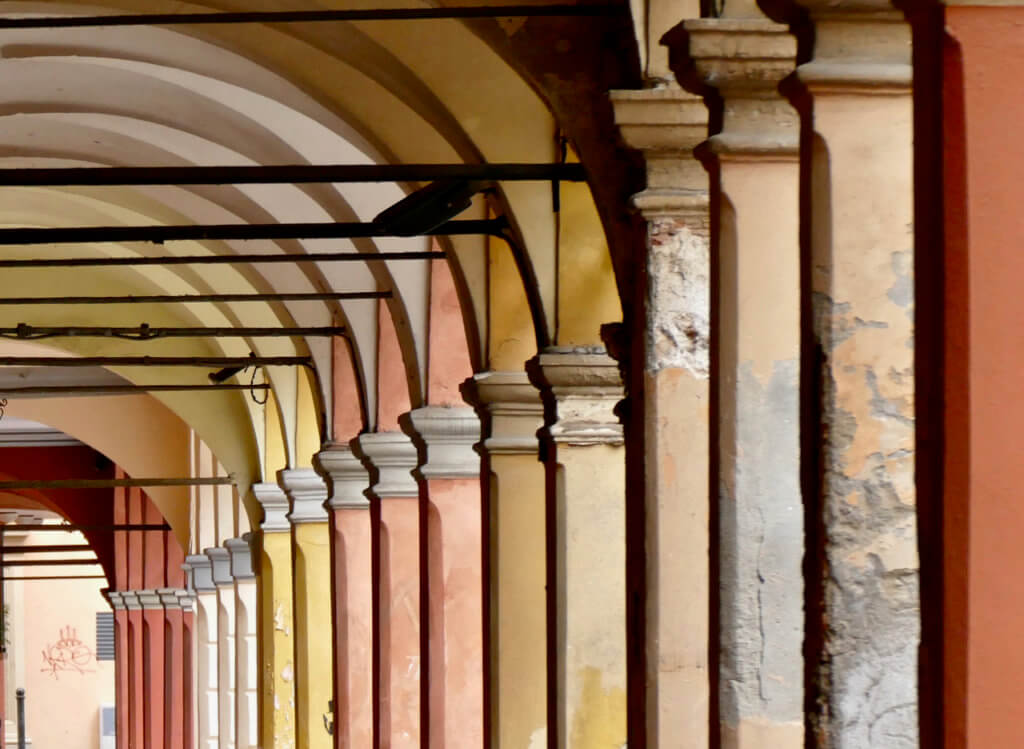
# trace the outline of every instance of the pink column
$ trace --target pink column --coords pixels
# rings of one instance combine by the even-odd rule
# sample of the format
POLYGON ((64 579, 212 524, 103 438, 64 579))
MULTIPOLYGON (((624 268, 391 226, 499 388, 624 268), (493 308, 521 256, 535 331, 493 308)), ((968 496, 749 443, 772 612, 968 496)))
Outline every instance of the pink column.
POLYGON ((161 588, 159 592, 165 613, 165 639, 164 643, 165 661, 165 700, 164 746, 168 749, 184 749, 185 727, 184 709, 185 699, 184 626, 179 589, 173 588, 161 588))
POLYGON ((128 721, 128 749, 145 749, 145 709, 146 699, 144 675, 144 667, 145 661, 143 631, 143 613, 140 601, 135 591, 125 591, 121 593, 125 604, 128 634, 128 721))
POLYGON ((364 493, 369 485, 369 473, 347 445, 331 444, 316 456, 314 463, 327 482, 330 493, 327 503, 331 526, 333 616, 335 647, 335 722, 334 745, 337 749, 368 749, 375 746, 373 712, 373 542, 370 503, 364 493))
POLYGON ((429 406, 410 412, 411 425, 426 448, 426 463, 418 470, 426 482, 427 501, 423 506, 427 542, 429 723, 430 729, 429 747, 440 749, 480 749, 483 745, 483 648, 482 509, 479 456, 472 450, 480 435, 480 421, 471 408, 429 406))
POLYGON ((358 444, 377 479, 371 491, 379 506, 379 526, 376 540, 377 579, 375 628, 378 657, 376 692, 378 703, 378 746, 382 749, 418 749, 420 745, 421 704, 420 591, 419 488, 411 473, 417 462, 417 452, 410 439, 400 432, 379 432, 359 436, 358 444))
POLYGON ((150 589, 136 592, 142 608, 143 636, 143 681, 144 745, 145 749, 163 749, 164 745, 165 671, 164 629, 165 623, 165 614, 159 595, 155 590, 150 589))
POLYGON ((126 749, 130 746, 129 687, 129 654, 128 619, 125 604, 120 593, 116 591, 108 591, 106 595, 114 611, 115 657, 115 682, 116 740, 117 746, 126 749))

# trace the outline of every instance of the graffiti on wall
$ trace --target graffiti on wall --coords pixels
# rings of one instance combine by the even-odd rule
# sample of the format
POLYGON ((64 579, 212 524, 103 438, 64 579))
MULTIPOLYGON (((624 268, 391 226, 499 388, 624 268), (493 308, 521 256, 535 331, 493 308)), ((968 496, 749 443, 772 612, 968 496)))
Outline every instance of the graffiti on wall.
POLYGON ((51 674, 57 680, 59 672, 91 673, 95 670, 87 667, 95 661, 95 656, 93 652, 85 643, 78 639, 76 630, 69 626, 61 629, 59 638, 55 643, 47 645, 42 652, 44 665, 40 671, 51 674))

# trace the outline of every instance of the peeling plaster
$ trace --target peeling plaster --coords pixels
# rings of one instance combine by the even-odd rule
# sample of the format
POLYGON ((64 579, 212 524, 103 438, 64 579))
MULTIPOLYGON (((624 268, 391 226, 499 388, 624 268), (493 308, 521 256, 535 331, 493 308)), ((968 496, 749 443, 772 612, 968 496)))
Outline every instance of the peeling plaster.
POLYGON ((706 380, 709 376, 710 304, 710 269, 709 244, 707 236, 680 219, 664 217, 649 220, 648 276, 650 285, 648 315, 647 368, 652 374, 668 367, 683 368, 698 378, 706 380))

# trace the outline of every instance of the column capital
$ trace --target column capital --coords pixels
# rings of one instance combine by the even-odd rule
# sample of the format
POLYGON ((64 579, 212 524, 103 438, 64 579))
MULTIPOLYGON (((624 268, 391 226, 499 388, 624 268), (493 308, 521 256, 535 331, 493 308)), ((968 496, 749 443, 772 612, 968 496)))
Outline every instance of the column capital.
POLYGON ((477 374, 463 383, 461 390, 467 401, 484 410, 489 421, 488 436, 481 445, 490 455, 513 454, 539 455, 537 432, 543 427, 544 409, 540 392, 531 382, 525 371, 489 371, 477 374))
POLYGON ((328 495, 327 486, 323 478, 312 468, 300 468, 296 469, 285 469, 278 472, 278 480, 290 501, 290 510, 286 519, 293 525, 308 523, 327 522, 327 515, 324 505, 328 495))
POLYGON ((197 592, 208 592, 216 590, 212 573, 212 564, 210 558, 204 554, 187 555, 182 566, 188 575, 191 588, 197 592))
POLYGON ((889 0, 792 0, 807 11, 815 26, 814 59, 797 67, 798 78, 812 95, 847 94, 905 95, 911 94, 913 73, 911 31, 902 12, 895 9, 889 0))
POLYGON ((145 610, 162 610, 163 606, 159 592, 155 589, 140 590, 135 592, 140 607, 145 610))
POLYGON ((230 538, 223 543, 230 559, 230 574, 236 580, 255 579, 250 542, 244 538, 230 538))
POLYGON ((706 141, 711 152, 722 157, 796 160, 799 148, 799 115, 778 90, 779 83, 796 68, 797 41, 787 27, 761 16, 749 18, 708 18, 688 20, 666 38, 674 64, 687 64, 692 62, 705 84, 718 90, 723 98, 723 120, 721 132, 706 141))
POLYGON ((314 456, 313 463, 315 468, 327 483, 330 495, 324 505, 330 510, 343 509, 369 509, 370 503, 365 493, 370 484, 369 473, 361 460, 353 452, 348 444, 330 443, 323 446, 322 450, 314 456))
POLYGON ((410 437, 402 432, 389 431, 363 434, 358 437, 358 445, 365 458, 377 472, 377 482, 370 489, 376 497, 419 497, 419 485, 410 472, 418 465, 418 452, 410 437))
POLYGON ((218 586, 231 584, 233 580, 231 572, 231 564, 228 550, 221 546, 205 548, 204 553, 210 561, 211 577, 214 585, 218 586))
POLYGON ((125 610, 126 606, 120 591, 107 590, 103 594, 108 601, 108 602, 115 611, 120 610, 125 610))
POLYGON ((480 458, 473 448, 480 440, 480 420, 473 408, 466 406, 445 407, 441 406, 427 406, 410 411, 408 418, 412 428, 426 447, 426 462, 417 469, 425 479, 464 478, 480 478, 480 458))
POLYGON ((192 592, 185 590, 178 590, 177 595, 179 599, 179 604, 184 614, 185 613, 189 613, 193 611, 195 597, 192 592))
POLYGON ((693 149, 706 139, 708 130, 708 113, 703 99, 682 89, 676 84, 640 90, 617 90, 610 93, 616 124, 625 143, 630 147, 642 151, 646 162, 647 188, 633 197, 633 205, 648 220, 667 217, 684 219, 691 228, 707 230, 708 194, 708 178, 702 167, 693 157, 693 149))
POLYGON ((549 435, 557 443, 576 445, 593 445, 598 444, 621 445, 624 441, 622 425, 614 413, 614 407, 625 394, 617 362, 601 349, 548 348, 535 359, 539 378, 550 391, 557 407, 557 421, 548 428, 549 435))
POLYGON ((181 593, 185 592, 180 589, 174 588, 161 588, 154 591, 159 595, 160 601, 164 609, 178 609, 182 608, 181 599, 181 593))
POLYGON ((125 608, 130 611, 135 610, 141 610, 142 606, 136 591, 121 591, 121 598, 125 608))
POLYGON ((287 518, 289 507, 288 498, 283 489, 277 484, 266 482, 252 484, 252 491, 255 498, 263 510, 263 518, 260 528, 263 532, 286 532, 290 530, 290 525, 287 518))

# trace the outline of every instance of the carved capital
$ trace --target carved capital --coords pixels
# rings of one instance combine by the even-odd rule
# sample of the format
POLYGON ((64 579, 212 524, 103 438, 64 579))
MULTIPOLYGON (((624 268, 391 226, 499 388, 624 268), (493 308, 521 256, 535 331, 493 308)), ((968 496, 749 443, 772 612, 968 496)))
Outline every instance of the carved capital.
POLYGON ((211 547, 203 550, 210 561, 212 582, 217 586, 233 584, 233 578, 231 572, 231 565, 229 553, 227 549, 223 547, 211 547))
POLYGON ((126 609, 130 611, 142 609, 142 605, 140 600, 136 591, 121 591, 121 599, 126 609))
POLYGON ((127 608, 120 591, 108 590, 104 592, 104 596, 115 611, 124 610, 127 608))
POLYGON ((361 461, 347 444, 332 443, 325 446, 313 459, 314 466, 326 482, 329 490, 329 497, 325 504, 328 509, 369 509, 370 503, 365 494, 370 484, 369 473, 361 461))
POLYGON ((465 399, 483 409, 488 421, 488 436, 481 445, 490 455, 513 454, 528 454, 536 456, 540 452, 536 432, 543 427, 544 410, 540 393, 524 371, 491 371, 477 374, 463 384, 462 391, 465 399))
POLYGON ((378 481, 371 487, 372 493, 379 498, 419 497, 419 486, 411 472, 418 465, 418 452, 410 437, 402 432, 377 432, 360 435, 358 442, 359 448, 365 458, 376 472, 378 481))
POLYGON ((324 504, 328 497, 328 490, 324 479, 312 468, 300 468, 296 469, 285 469, 278 472, 278 480, 290 501, 290 510, 286 518, 292 525, 306 523, 326 522, 328 518, 324 504))
POLYGON ((624 444, 623 429, 614 412, 614 407, 625 394, 617 363, 607 353, 566 349, 547 349, 537 357, 537 368, 544 383, 553 395, 557 411, 557 421, 547 429, 551 437, 556 443, 575 445, 624 444))
POLYGON ((152 589, 135 591, 139 604, 140 608, 147 610, 163 610, 163 605, 158 590, 152 589))
POLYGON ((256 483, 251 486, 253 494, 263 511, 263 520, 259 528, 264 532, 286 532, 290 530, 290 525, 287 518, 289 508, 288 497, 279 485, 271 483, 256 483))
POLYGON ((191 613, 194 608, 195 596, 190 591, 184 590, 179 590, 177 593, 179 600, 179 604, 182 609, 183 613, 191 613))
POLYGON ((230 559, 230 574, 235 580, 250 579, 255 577, 250 542, 244 538, 230 538, 223 543, 230 559))
POLYGON ((162 605, 164 609, 179 609, 182 607, 181 600, 181 595, 187 592, 177 588, 160 588, 155 591, 159 597, 162 605))
POLYGON ((208 592, 216 590, 212 574, 212 566, 210 558, 206 554, 187 555, 182 567, 187 573, 192 590, 199 592, 208 592))
POLYGON ((480 419, 471 407, 452 407, 428 406, 410 411, 409 418, 412 428, 426 446, 426 463, 418 468, 420 473, 425 479, 440 478, 477 478, 480 474, 480 458, 473 448, 480 440, 480 419))

